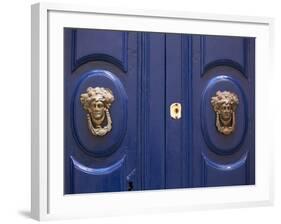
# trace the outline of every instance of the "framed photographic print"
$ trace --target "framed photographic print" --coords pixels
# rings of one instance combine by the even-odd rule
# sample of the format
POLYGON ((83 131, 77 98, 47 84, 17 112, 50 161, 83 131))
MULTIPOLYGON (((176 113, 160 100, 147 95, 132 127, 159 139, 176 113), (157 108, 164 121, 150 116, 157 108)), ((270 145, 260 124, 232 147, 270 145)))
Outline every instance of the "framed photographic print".
POLYGON ((32 6, 32 216, 37 219, 69 218, 160 211, 180 211, 189 209, 260 205, 272 204, 272 151, 270 138, 269 103, 270 92, 266 91, 270 87, 272 36, 273 20, 268 18, 229 16, 180 12, 99 9, 81 6, 40 3, 32 6))

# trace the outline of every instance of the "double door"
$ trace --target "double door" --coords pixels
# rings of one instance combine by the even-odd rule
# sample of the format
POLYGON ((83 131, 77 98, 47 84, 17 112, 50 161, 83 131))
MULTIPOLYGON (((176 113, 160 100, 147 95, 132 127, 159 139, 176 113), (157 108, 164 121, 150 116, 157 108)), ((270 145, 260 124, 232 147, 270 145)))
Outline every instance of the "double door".
POLYGON ((254 129, 255 123, 254 97, 255 39, 248 37, 239 37, 137 32, 65 28, 64 35, 64 172, 65 194, 181 188, 255 184, 255 133, 254 129))

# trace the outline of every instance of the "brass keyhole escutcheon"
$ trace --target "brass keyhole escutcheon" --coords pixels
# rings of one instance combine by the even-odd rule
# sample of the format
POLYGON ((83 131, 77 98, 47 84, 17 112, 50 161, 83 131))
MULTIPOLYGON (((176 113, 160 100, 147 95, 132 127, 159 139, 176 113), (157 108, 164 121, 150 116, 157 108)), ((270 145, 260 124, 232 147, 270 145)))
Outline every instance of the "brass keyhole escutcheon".
POLYGON ((174 103, 170 105, 170 116, 174 119, 180 119, 181 117, 181 104, 179 103, 174 103))

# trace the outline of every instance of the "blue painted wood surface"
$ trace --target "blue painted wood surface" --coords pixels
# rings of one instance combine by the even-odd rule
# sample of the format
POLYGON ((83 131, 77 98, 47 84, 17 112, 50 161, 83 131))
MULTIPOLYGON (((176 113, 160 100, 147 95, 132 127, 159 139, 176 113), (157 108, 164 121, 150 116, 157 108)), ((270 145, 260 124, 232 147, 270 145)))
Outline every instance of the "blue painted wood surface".
POLYGON ((221 186, 255 184, 255 97, 254 93, 255 79, 255 38, 237 37, 136 32, 65 28, 64 33, 64 171, 65 194, 141 190, 221 186), (88 130, 85 113, 78 98, 90 86, 99 86, 112 89, 115 99, 110 109, 113 125, 112 131, 102 137, 93 136, 88 130), (239 105, 237 109, 237 123, 235 132, 227 137, 216 130, 214 113, 210 100, 217 90, 227 90, 235 92, 239 98, 239 105), (177 102, 182 103, 182 118, 178 120, 172 119, 170 115, 170 104, 177 102))

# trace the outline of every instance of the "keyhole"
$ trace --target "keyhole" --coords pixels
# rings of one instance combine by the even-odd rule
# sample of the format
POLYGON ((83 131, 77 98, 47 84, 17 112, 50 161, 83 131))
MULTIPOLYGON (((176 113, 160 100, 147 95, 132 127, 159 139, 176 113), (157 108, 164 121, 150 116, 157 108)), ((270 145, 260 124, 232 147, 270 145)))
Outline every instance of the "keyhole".
POLYGON ((133 183, 134 182, 130 181, 128 183, 128 191, 132 191, 133 189, 133 183))
POLYGON ((180 119, 181 117, 181 104, 179 103, 174 103, 170 105, 170 116, 174 119, 180 119))

